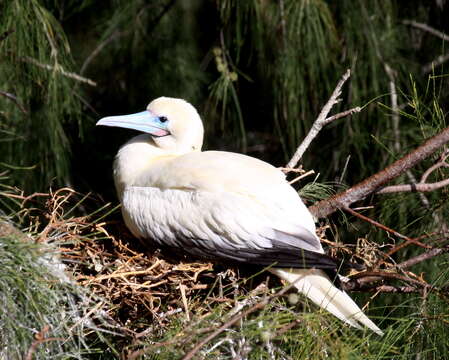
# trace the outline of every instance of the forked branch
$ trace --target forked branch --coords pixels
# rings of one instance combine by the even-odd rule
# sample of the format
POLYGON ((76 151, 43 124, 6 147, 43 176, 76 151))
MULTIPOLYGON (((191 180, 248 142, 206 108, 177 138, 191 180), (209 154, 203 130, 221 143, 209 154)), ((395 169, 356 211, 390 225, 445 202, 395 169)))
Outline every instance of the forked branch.
POLYGON ((361 107, 357 107, 332 116, 331 117, 327 117, 330 111, 334 105, 342 100, 338 98, 341 94, 342 88, 344 84, 348 79, 352 73, 349 68, 342 77, 338 83, 330 98, 321 111, 318 117, 313 124, 309 132, 304 139, 297 149, 295 153, 291 159, 286 166, 286 168, 294 168, 302 157, 304 153, 310 144, 313 140, 318 134, 324 126, 335 120, 343 117, 348 116, 361 111, 361 107))
POLYGON ((378 194, 382 194, 400 192, 409 192, 413 191, 418 192, 427 192, 435 190, 449 185, 449 178, 436 182, 430 183, 426 183, 428 176, 438 169, 444 167, 449 168, 449 163, 445 162, 449 156, 449 152, 445 151, 441 156, 438 162, 425 171, 418 183, 404 184, 388 186, 383 188, 375 192, 378 194))
POLYGON ((350 188, 327 199, 318 202, 308 209, 315 217, 320 218, 325 217, 340 209, 350 207, 354 202, 362 200, 369 195, 378 192, 388 182, 394 179, 403 173, 431 155, 442 146, 449 142, 449 126, 438 134, 429 139, 423 144, 386 168, 350 188))

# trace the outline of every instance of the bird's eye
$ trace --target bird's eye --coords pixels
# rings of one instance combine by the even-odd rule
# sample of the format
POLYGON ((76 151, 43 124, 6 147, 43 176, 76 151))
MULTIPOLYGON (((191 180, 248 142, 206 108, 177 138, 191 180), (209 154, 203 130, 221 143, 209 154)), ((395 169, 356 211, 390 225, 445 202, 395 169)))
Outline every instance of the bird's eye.
POLYGON ((163 116, 160 116, 159 119, 160 122, 163 123, 167 122, 168 121, 167 117, 163 116))

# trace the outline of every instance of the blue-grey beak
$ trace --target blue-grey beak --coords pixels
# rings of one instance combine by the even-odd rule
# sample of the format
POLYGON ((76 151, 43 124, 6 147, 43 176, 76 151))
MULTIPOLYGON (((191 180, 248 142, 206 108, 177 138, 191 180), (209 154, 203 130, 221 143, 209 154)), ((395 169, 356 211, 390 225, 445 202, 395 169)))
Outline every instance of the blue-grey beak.
POLYGON ((132 129, 151 134, 152 135, 158 137, 166 136, 170 133, 167 128, 168 123, 164 117, 162 122, 160 117, 156 116, 147 110, 138 113, 126 115, 112 116, 106 117, 99 120, 96 124, 97 125, 127 128, 132 129))

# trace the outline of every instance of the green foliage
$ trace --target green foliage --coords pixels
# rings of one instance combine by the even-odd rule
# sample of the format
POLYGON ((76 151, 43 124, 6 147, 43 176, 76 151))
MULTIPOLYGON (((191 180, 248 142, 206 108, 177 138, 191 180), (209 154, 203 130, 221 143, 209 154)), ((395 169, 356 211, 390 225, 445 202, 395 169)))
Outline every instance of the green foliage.
MULTIPOLYGON (((382 148, 388 164, 401 157, 407 152, 421 144, 423 140, 435 135, 447 126, 442 90, 447 80, 437 76, 430 76, 425 88, 419 88, 414 78, 410 77, 408 91, 398 94, 400 102, 404 104, 403 108, 400 112, 398 120, 400 124, 400 139, 396 140, 392 139, 391 133, 381 134, 375 140, 380 148, 382 148), (390 145, 394 141, 398 141, 398 147, 390 145)), ((376 210, 371 212, 372 217, 404 234, 417 237, 426 233, 430 234, 444 226, 441 220, 447 218, 448 212, 447 204, 448 198, 447 190, 430 192, 419 195, 412 193, 403 193, 380 196, 376 199, 379 205, 376 210)), ((409 172, 418 180, 426 170, 438 160, 444 149, 419 164, 409 172)), ((445 171, 438 171, 428 179, 429 183, 445 176, 445 171)), ((411 179, 405 174, 395 180, 397 184, 409 183, 411 179)), ((379 242, 383 242, 384 234, 377 232, 377 238, 379 242)), ((391 112, 391 109, 388 105, 380 104, 381 107, 391 112)), ((411 256, 410 252, 405 256, 411 256)))
MULTIPOLYGON (((49 247, 39 246, 30 242, 28 238, 20 239, 14 236, 1 236, 0 241, 0 265, 2 270, 0 274, 0 301, 2 305, 0 309, 0 359, 23 359, 30 351, 34 359, 85 359, 88 354, 100 353, 100 347, 105 348, 104 338, 93 322, 94 318, 102 317, 88 312, 96 305, 96 299, 88 295, 84 289, 76 285, 70 280, 55 250, 49 247), (48 340, 37 344, 35 350, 30 350, 39 332, 48 340), (88 331, 94 336, 94 340, 89 340, 88 331)), ((115 352, 114 348, 109 343, 107 353, 115 352)))
MULTIPOLYGON (((326 97, 332 85, 326 75, 326 69, 335 62, 335 50, 337 43, 337 35, 330 11, 325 1, 285 1, 285 8, 281 6, 284 2, 261 2, 255 1, 239 2, 231 1, 221 1, 220 12, 224 29, 224 39, 221 44, 223 52, 229 59, 235 73, 240 70, 236 69, 241 66, 245 71, 249 66, 253 66, 250 76, 255 82, 263 84, 268 91, 265 95, 260 91, 261 100, 267 99, 274 109, 264 116, 274 119, 269 126, 275 127, 283 145, 285 153, 291 153, 307 129, 312 119, 311 114, 318 107, 317 102, 326 97), (231 62, 234 57, 236 65, 231 62)), ((229 103, 239 104, 235 97, 229 99, 224 90, 220 93, 211 92, 211 97, 221 100, 224 108, 229 107, 229 103)), ((242 138, 244 139, 244 128, 240 114, 238 124, 242 138)), ((235 85, 229 81, 221 85, 235 92, 235 85)))
MULTIPOLYGON (((124 0, 115 0, 110 2, 111 7, 104 8, 92 20, 92 27, 96 30, 92 37, 93 41, 86 46, 82 42, 75 45, 86 54, 81 70, 89 75, 105 78, 106 95, 103 100, 108 104, 120 96, 122 104, 125 100, 130 108, 138 108, 146 106, 151 99, 161 96, 183 97, 194 103, 198 100, 202 83, 206 77, 200 67, 199 43, 191 35, 198 30, 194 17, 199 7, 197 2, 187 1, 175 5, 174 1, 157 0, 149 4, 143 0, 128 1, 124 0), (90 58, 97 50, 102 52, 90 58), (117 81, 122 81, 121 87, 117 86, 117 81)), ((93 11, 97 8, 97 4, 93 4, 87 9, 93 11)))
MULTIPOLYGON (((390 67, 394 72, 397 89, 405 94, 411 93, 409 76, 412 71, 417 88, 425 88, 428 76, 420 76, 421 67, 439 54, 444 43, 401 24, 401 20, 409 18, 421 21, 436 21, 443 15, 436 10, 431 20, 425 4, 408 5, 399 11, 395 1, 341 1, 338 5, 321 0, 245 1, 226 0, 218 2, 157 0, 149 3, 143 0, 108 0, 99 5, 93 1, 25 1, 15 0, 1 4, 1 32, 15 30, 0 43, 0 52, 4 58, 0 66, 0 90, 13 94, 29 113, 23 114, 13 101, 1 96, 1 162, 14 166, 35 168, 30 171, 18 171, 13 174, 15 183, 29 190, 42 190, 53 180, 58 184, 83 183, 97 165, 79 161, 86 158, 86 150, 99 155, 113 153, 123 139, 99 142, 92 129, 93 121, 104 115, 141 110, 151 99, 162 95, 184 97, 203 110, 207 133, 206 145, 253 152, 264 141, 268 150, 255 154, 281 165, 288 158, 308 130, 345 69, 351 67, 353 75, 344 90, 342 105, 333 111, 365 104, 364 110, 353 118, 342 120, 322 132, 304 158, 305 167, 319 171, 324 181, 336 181, 350 154, 346 181, 353 183, 381 169, 389 160, 389 153, 373 139, 380 139, 385 146, 391 148, 395 141, 392 113, 375 104, 378 99, 389 107, 390 77, 385 68, 390 67), (61 70, 77 72, 97 81, 97 88, 61 74, 61 70), (321 158, 329 159, 324 167, 317 167, 321 158), (77 139, 84 128, 84 142, 77 139), (50 71, 38 65, 48 64, 50 71)), ((402 134, 416 134, 416 124, 403 117, 400 125, 402 134)), ((443 102, 448 96, 447 85, 437 89, 443 102)), ((409 139, 405 138, 401 149, 409 149, 409 139)))
MULTIPOLYGON (((253 86, 245 84, 247 77, 239 76, 238 81, 224 84, 237 90, 237 100, 230 98, 225 91, 211 93, 215 103, 221 101, 229 113, 226 123, 230 126, 248 131, 255 129, 276 132, 282 144, 286 160, 291 155, 308 130, 332 92, 338 80, 347 68, 351 68, 352 76, 349 83, 345 86, 342 105, 333 111, 364 105, 364 110, 353 118, 340 121, 340 125, 325 129, 315 141, 303 160, 306 167, 319 170, 326 180, 336 179, 350 154, 349 170, 348 181, 359 180, 381 169, 389 157, 384 148, 377 146, 373 138, 388 137, 386 145, 391 148, 394 143, 394 121, 390 113, 375 105, 376 100, 389 104, 391 75, 387 71, 391 69, 397 89, 407 94, 409 86, 409 74, 412 70, 421 86, 426 86, 427 75, 419 76, 423 61, 430 61, 443 51, 441 41, 429 39, 435 45, 430 53, 421 40, 424 35, 415 33, 400 23, 403 18, 411 17, 419 21, 426 21, 426 8, 422 3, 399 12, 395 1, 344 1, 334 4, 325 1, 289 0, 275 1, 241 1, 226 0, 220 2, 219 10, 222 22, 220 46, 231 64, 233 72, 242 72, 251 78, 253 86), (244 122, 243 126, 235 120, 239 116, 232 106, 233 102, 241 104, 244 122), (330 159, 324 168, 317 166, 323 158, 330 159), (265 120, 261 123, 255 123, 255 115, 265 120), (248 85, 254 93, 247 94, 248 85), (426 60, 422 59, 425 50, 426 60)), ((448 86, 441 86, 439 95, 442 100, 449 98, 448 86)), ((407 131, 410 124, 402 119, 401 126, 407 131)))
MULTIPOLYGON (((195 358, 216 359, 234 359, 240 357, 251 359, 367 359, 371 360, 390 359, 409 359, 419 356, 423 359, 445 359, 449 354, 449 343, 444 335, 448 313, 445 304, 434 297, 429 297, 423 310, 420 299, 413 299, 409 297, 407 302, 394 304, 396 309, 405 308, 408 315, 404 317, 395 317, 395 312, 389 314, 389 320, 382 321, 376 320, 386 332, 382 338, 368 331, 356 330, 342 324, 330 315, 311 306, 301 300, 301 306, 293 305, 282 299, 272 301, 260 311, 244 317, 233 326, 229 326, 216 337, 207 342, 197 353, 195 358), (294 321, 299 322, 293 327, 289 328, 294 321), (385 326, 388 322, 393 324, 389 327, 385 326)), ((150 336, 137 346, 128 349, 142 349, 142 359, 168 359, 179 358, 184 355, 209 334, 228 321, 235 312, 227 310, 225 306, 215 306, 208 315, 199 314, 186 325, 185 316, 181 314, 177 321, 173 320, 161 339, 150 336)), ((250 300, 246 298, 236 299, 236 308, 247 309, 262 298, 258 297, 250 300)))
POLYGON ((15 0, 2 2, 0 9, 0 33, 5 37, 0 43, 0 51, 2 58, 0 66, 0 89, 15 96, 20 106, 4 97, 1 98, 0 131, 2 135, 0 145, 0 161, 9 165, 28 168, 13 172, 12 176, 15 184, 27 190, 46 188, 54 179, 57 185, 69 184, 70 178, 70 146, 69 137, 76 136, 81 129, 79 113, 81 109, 77 91, 77 82, 66 75, 73 68, 68 41, 60 25, 48 9, 38 0, 15 0), (68 128, 72 127, 72 134, 68 135, 68 128))

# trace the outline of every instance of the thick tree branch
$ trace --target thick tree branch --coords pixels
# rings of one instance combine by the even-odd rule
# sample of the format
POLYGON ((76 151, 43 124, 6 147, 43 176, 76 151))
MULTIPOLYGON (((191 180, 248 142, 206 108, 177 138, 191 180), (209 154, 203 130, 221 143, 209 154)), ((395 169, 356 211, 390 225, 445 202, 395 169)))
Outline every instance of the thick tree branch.
POLYGON ((383 170, 375 174, 356 185, 327 199, 318 202, 308 209, 316 218, 326 217, 339 209, 346 208, 355 202, 363 199, 370 194, 375 192, 386 183, 397 177, 423 160, 432 154, 443 145, 449 142, 449 126, 438 134, 429 139, 423 144, 414 150, 392 164, 383 170))

